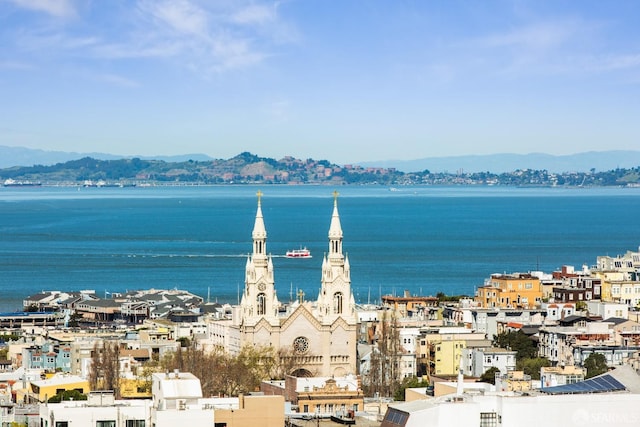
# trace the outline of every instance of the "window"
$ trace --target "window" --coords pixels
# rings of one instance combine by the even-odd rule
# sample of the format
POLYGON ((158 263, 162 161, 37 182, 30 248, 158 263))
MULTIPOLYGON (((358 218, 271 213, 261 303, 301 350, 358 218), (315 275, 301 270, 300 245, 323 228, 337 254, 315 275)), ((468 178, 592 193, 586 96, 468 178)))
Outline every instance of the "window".
POLYGON ((56 421, 55 423, 55 427, 69 427, 69 422, 67 421, 56 421))
POLYGON ((145 420, 126 420, 126 427, 145 427, 145 420))
POLYGON ((309 411, 309 405, 305 405, 307 404, 303 405, 303 411, 304 413, 308 413, 309 411))
POLYGON ((257 314, 260 315, 265 315, 266 313, 266 297, 264 293, 261 293, 257 295, 257 314))
POLYGON ((96 421, 96 427, 116 427, 116 423, 115 420, 100 420, 96 421))
POLYGON ((334 307, 334 313, 339 314, 341 314, 343 309, 343 296, 341 292, 336 292, 333 297, 334 307))
POLYGON ((307 338, 302 336, 295 338, 293 342, 293 349, 296 354, 306 354, 309 349, 309 342, 307 338))
POLYGON ((498 418, 497 413, 493 412, 481 412, 480 415, 480 427, 497 427, 498 425, 498 418))

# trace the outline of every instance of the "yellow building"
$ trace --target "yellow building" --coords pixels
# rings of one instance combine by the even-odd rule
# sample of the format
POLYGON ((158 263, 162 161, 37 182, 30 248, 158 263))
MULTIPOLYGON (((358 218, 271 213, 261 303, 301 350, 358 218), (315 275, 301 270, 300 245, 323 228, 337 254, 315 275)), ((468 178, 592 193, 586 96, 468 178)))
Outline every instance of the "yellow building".
POLYGON ((65 374, 58 374, 49 378, 38 381, 31 381, 28 397, 29 401, 34 402, 32 401, 44 402, 59 393, 71 390, 76 390, 84 394, 88 393, 90 389, 88 381, 78 376, 65 374))
POLYGON ((614 302, 626 304, 634 307, 640 305, 640 281, 629 280, 625 272, 615 271, 594 271, 594 276, 601 279, 601 300, 605 302, 614 302))
POLYGON ((450 336, 444 335, 440 341, 431 342, 430 360, 431 366, 431 374, 437 376, 454 376, 458 374, 460 367, 460 361, 462 357, 463 348, 466 348, 466 340, 460 339, 456 339, 450 336))
POLYGON ((125 399, 147 399, 152 397, 151 386, 151 381, 140 378, 119 378, 119 386, 120 398, 125 399))
POLYGON ((612 283, 617 283, 621 282, 625 279, 625 275, 623 272, 613 271, 604 271, 594 270, 592 273, 594 277, 601 279, 601 300, 604 302, 617 302, 620 300, 619 289, 617 291, 616 295, 613 294, 612 283))
POLYGON ((496 274, 486 281, 484 286, 478 288, 474 300, 483 308, 535 308, 541 304, 544 293, 540 279, 527 273, 517 273, 513 274, 496 274))

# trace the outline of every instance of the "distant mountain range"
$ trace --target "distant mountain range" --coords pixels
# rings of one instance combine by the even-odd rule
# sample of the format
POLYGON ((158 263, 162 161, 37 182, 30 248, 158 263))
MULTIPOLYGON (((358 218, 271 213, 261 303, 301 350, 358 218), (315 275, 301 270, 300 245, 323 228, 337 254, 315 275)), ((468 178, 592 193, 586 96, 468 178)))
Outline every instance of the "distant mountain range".
POLYGON ((26 166, 41 165, 46 166, 69 161, 89 157, 101 160, 115 160, 134 157, 146 160, 162 160, 168 162, 181 162, 190 160, 199 161, 214 160, 205 154, 190 154, 171 156, 127 156, 93 152, 89 153, 68 152, 58 151, 50 151, 20 147, 4 146, 0 145, 0 168, 5 168, 17 166, 26 166))
MULTIPOLYGON (((412 160, 384 160, 355 163, 363 167, 394 168, 402 172, 419 172, 427 170, 433 173, 445 172, 452 173, 462 172, 467 173, 485 172, 500 173, 521 169, 546 170, 552 173, 572 172, 605 171, 620 168, 632 168, 640 166, 640 151, 595 151, 559 156, 540 153, 520 154, 508 154, 474 155, 443 157, 431 157, 412 160)), ((145 160, 160 160, 168 162, 209 161, 214 159, 208 155, 198 153, 173 156, 126 156, 94 152, 88 153, 53 151, 5 146, 0 146, 0 169, 17 166, 50 165, 88 157, 103 160, 113 160, 136 157, 145 160)))
POLYGON ((520 154, 508 154, 474 155, 443 157, 434 157, 411 160, 388 160, 358 163, 365 167, 374 167, 394 168, 403 172, 414 172, 427 170, 431 172, 466 173, 488 172, 497 173, 502 173, 521 169, 546 170, 552 173, 575 172, 587 172, 593 169, 597 171, 605 171, 620 168, 632 168, 640 166, 640 151, 594 151, 558 156, 540 153, 520 154))

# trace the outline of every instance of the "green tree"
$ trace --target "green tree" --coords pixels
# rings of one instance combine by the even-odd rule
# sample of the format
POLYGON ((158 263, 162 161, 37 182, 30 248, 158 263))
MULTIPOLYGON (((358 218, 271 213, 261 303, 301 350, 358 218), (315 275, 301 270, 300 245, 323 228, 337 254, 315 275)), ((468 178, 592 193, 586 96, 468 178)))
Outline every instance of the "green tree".
POLYGON ((537 347, 529 337, 520 330, 516 331, 504 332, 495 336, 494 334, 493 345, 497 347, 509 349, 517 352, 516 357, 516 361, 525 358, 533 358, 537 357, 537 347))
POLYGON ((399 401, 405 401, 405 390, 409 388, 416 388, 427 387, 429 386, 429 382, 414 376, 410 377, 405 377, 399 386, 394 395, 394 400, 399 401))
POLYGON ((605 356, 599 353, 592 353, 584 360, 583 366, 587 371, 585 379, 591 378, 602 374, 607 372, 608 368, 605 356))
POLYGON ((66 390, 61 392, 60 392, 48 399, 48 403, 60 403, 61 401, 82 400, 87 400, 87 396, 84 394, 77 390, 66 390))
POLYGON ((482 374, 479 380, 481 382, 489 383, 495 385, 495 373, 500 372, 499 368, 495 367, 491 367, 488 369, 482 374))
POLYGON ((517 362, 517 369, 523 371, 525 375, 530 375, 533 380, 539 380, 541 367, 546 367, 551 366, 550 362, 547 358, 541 357, 536 357, 534 358, 524 358, 517 362))

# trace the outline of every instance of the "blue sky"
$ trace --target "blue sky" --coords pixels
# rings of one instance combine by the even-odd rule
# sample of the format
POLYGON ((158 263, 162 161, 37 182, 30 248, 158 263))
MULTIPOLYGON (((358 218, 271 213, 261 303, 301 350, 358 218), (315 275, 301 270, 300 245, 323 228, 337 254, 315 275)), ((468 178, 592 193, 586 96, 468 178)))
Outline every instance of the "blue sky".
POLYGON ((560 155, 580 152, 640 148, 640 1, 518 1, 288 0, 272 2, 231 0, 0 0, 0 144, 63 151, 100 152, 125 155, 162 155, 204 153, 216 158, 229 158, 243 151, 278 159, 286 155, 327 160, 337 163, 477 154, 542 152, 560 155))

